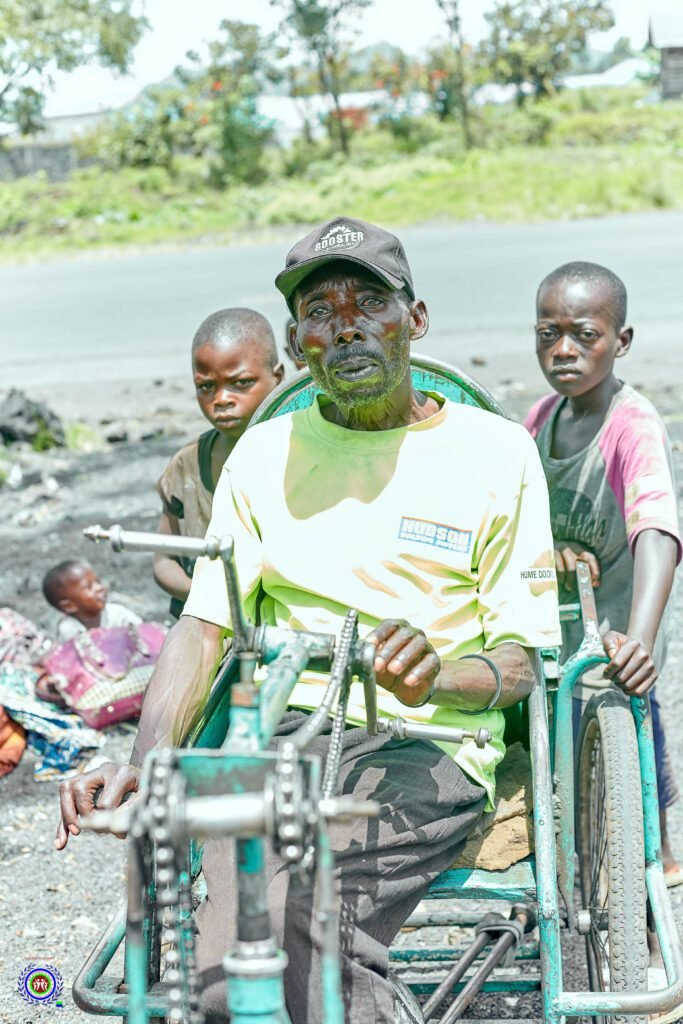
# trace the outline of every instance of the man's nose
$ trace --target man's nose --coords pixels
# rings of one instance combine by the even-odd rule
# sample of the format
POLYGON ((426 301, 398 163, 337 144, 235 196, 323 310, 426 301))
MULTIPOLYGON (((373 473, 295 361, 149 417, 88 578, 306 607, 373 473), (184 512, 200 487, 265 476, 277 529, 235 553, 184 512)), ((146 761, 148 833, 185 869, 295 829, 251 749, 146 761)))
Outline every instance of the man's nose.
POLYGON ((347 345, 359 341, 364 341, 365 337, 364 332, 358 327, 357 323, 352 321, 348 322, 340 322, 336 325, 335 334, 335 345, 347 345))

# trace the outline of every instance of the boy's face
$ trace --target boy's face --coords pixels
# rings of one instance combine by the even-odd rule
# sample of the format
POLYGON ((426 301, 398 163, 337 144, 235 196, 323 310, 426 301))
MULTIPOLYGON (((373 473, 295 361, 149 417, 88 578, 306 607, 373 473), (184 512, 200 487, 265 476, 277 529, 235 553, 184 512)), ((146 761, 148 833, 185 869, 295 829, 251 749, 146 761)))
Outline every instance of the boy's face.
POLYGON ((237 440, 247 427, 251 417, 264 398, 279 384, 283 376, 283 367, 279 362, 275 368, 269 367, 265 348, 255 342, 245 342, 223 347, 216 347, 209 343, 199 347, 193 355, 193 370, 197 399, 204 416, 220 432, 237 440))
POLYGON ((614 360, 624 355, 629 348, 633 333, 631 328, 616 329, 614 305, 609 290, 603 284, 580 281, 562 280, 544 286, 538 295, 536 333, 536 352, 542 371, 553 389, 566 397, 580 396, 593 389, 612 373, 614 360))
POLYGON ((89 565, 85 564, 81 567, 72 569, 62 584, 59 605, 60 610, 66 614, 78 617, 91 618, 100 614, 106 605, 107 595, 107 589, 89 565))

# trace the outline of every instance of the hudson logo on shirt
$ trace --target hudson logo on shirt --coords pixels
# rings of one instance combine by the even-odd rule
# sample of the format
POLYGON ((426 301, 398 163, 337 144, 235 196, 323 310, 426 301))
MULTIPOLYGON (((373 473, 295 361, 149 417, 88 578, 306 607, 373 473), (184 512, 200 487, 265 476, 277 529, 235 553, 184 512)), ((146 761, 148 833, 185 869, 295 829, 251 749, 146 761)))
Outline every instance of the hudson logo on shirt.
POLYGON ((322 236, 316 244, 315 249, 316 252, 334 251, 355 249, 364 239, 364 233, 361 231, 353 231, 346 225, 342 223, 336 225, 322 236))
POLYGON ((468 553, 470 549, 472 540, 472 531, 464 530, 443 524, 403 516, 400 521, 399 538, 417 542, 459 553, 468 553))

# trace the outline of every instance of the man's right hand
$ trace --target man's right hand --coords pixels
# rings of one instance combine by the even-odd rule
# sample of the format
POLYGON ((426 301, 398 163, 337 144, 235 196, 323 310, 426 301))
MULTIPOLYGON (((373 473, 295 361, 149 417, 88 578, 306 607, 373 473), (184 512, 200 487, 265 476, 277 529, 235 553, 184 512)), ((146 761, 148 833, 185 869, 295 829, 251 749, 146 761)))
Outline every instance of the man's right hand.
POLYGON ((138 792, 140 769, 131 765, 106 762, 96 769, 61 783, 60 791, 61 818, 57 828, 54 848, 61 850, 67 845, 69 835, 77 835, 81 832, 78 822, 79 815, 87 816, 99 810, 112 810, 120 806, 127 794, 138 792))
POLYGON ((555 541, 555 560, 558 584, 568 590, 575 590, 576 580, 576 561, 583 561, 588 564, 591 575, 592 584, 594 588, 600 587, 600 567, 597 557, 583 545, 575 542, 563 541, 555 541))

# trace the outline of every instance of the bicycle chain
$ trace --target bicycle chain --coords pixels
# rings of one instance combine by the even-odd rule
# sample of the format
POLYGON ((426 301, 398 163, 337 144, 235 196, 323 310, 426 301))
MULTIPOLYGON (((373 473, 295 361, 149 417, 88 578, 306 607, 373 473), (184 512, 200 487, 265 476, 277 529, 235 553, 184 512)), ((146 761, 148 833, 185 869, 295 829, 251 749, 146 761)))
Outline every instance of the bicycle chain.
POLYGON ((353 651, 358 637, 358 613, 351 609, 347 614, 335 650, 335 654, 330 675, 330 682, 343 674, 344 676, 330 736, 330 740, 322 785, 322 798, 331 798, 337 790, 346 718, 346 712, 352 676, 353 651))
MULTIPOLYGON (((172 782, 181 778, 174 770, 175 760, 173 752, 165 749, 156 755, 151 774, 150 794, 148 801, 150 836, 156 846, 156 904, 160 911, 158 923, 161 929, 161 942, 168 947, 163 954, 162 979, 169 987, 168 996, 170 1007, 167 1019, 169 1024, 204 1024, 204 1015, 200 1010, 198 978, 196 963, 194 929, 192 918, 191 885, 188 863, 183 871, 179 871, 177 852, 172 842, 169 815, 172 782)), ((180 794, 174 794, 176 807, 180 794)))

